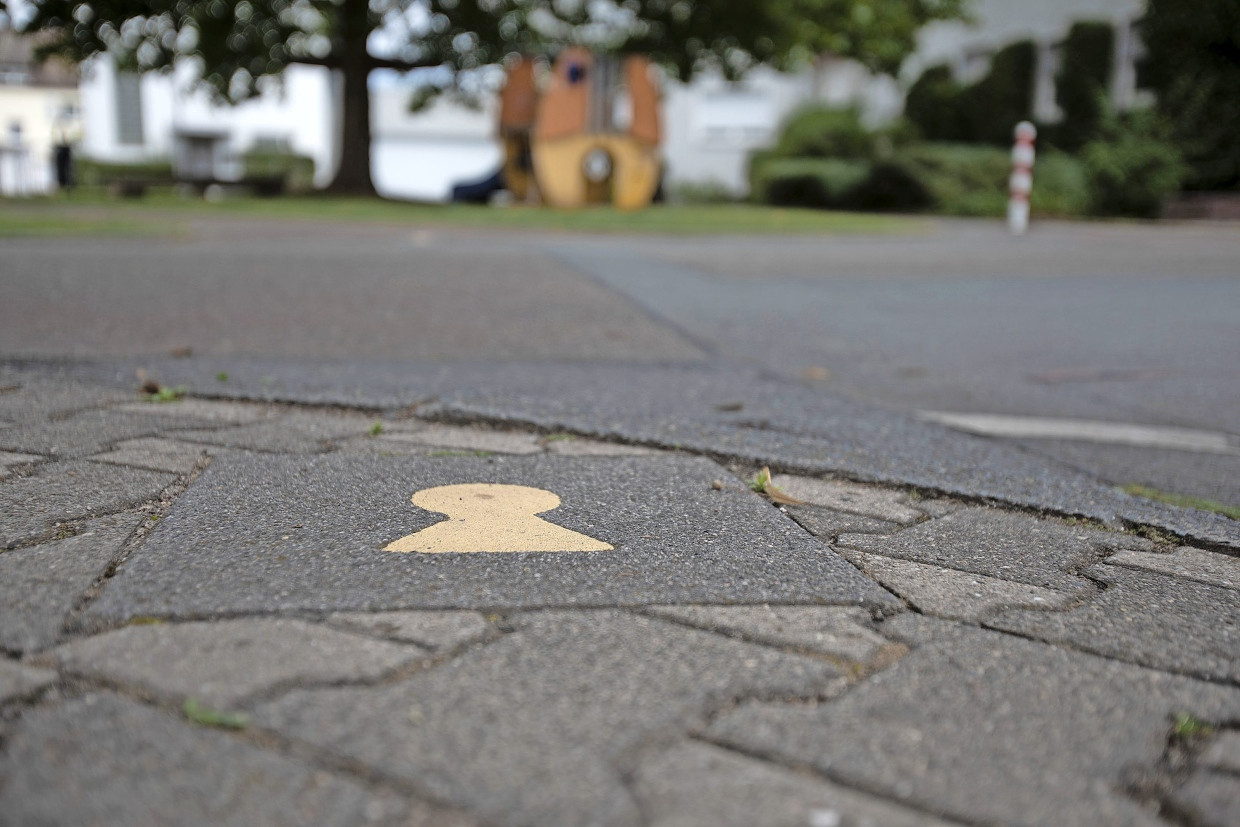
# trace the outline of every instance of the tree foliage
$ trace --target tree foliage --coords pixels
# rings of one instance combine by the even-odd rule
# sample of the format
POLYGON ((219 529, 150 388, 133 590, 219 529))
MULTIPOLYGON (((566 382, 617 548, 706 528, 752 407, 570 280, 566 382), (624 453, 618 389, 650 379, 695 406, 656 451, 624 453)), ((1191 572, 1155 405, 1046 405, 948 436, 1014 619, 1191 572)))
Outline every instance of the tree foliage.
POLYGON ((1063 121, 1056 127, 1055 134, 1061 148, 1075 151, 1096 135, 1104 116, 1103 103, 1109 96, 1108 89, 1113 71, 1115 34, 1112 25, 1105 21, 1083 21, 1073 24, 1063 44, 1061 68, 1055 79, 1056 101, 1063 114, 1063 121))
POLYGON ((583 44, 605 51, 645 53, 683 79, 708 66, 735 78, 759 63, 792 68, 823 52, 853 58, 876 71, 893 73, 914 46, 916 31, 927 22, 960 17, 968 0, 479 0, 42 0, 31 0, 36 12, 25 28, 46 33, 43 51, 77 61, 107 51, 125 66, 142 71, 165 69, 186 56, 199 62, 204 80, 220 98, 236 102, 260 93, 264 78, 280 75, 290 64, 325 66, 344 75, 342 167, 335 182, 339 190, 370 190, 368 73, 376 69, 408 70, 438 65, 451 74, 496 63, 512 52, 552 55, 566 44, 583 44))
POLYGON ((1140 29, 1148 53, 1140 68, 1141 85, 1155 90, 1159 112, 1171 122, 1176 140, 1192 170, 1187 183, 1190 188, 1217 189, 1240 187, 1240 142, 1236 137, 1240 130, 1240 3, 1235 0, 1148 0, 1147 12, 1140 29))

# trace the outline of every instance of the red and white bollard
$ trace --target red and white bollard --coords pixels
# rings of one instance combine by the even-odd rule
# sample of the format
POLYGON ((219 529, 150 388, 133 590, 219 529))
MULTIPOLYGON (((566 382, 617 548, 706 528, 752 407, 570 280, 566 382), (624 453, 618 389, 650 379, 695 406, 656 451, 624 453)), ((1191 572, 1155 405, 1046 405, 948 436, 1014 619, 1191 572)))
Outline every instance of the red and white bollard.
POLYGON ((1009 184, 1010 197, 1008 211, 1008 223, 1011 233, 1015 235, 1023 234, 1027 230, 1030 212, 1030 198, 1032 187, 1032 173, 1035 156, 1034 144, 1037 132, 1035 126, 1027 121, 1023 121, 1015 127, 1015 142, 1012 153, 1013 168, 1009 184))

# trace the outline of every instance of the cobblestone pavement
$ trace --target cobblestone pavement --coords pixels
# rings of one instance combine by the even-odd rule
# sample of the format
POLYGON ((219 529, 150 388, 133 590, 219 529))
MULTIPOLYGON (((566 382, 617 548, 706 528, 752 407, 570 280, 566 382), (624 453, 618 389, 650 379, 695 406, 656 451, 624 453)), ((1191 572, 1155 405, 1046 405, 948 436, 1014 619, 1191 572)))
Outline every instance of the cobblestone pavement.
POLYGON ((0 824, 657 825, 1240 824, 1240 548, 1019 509, 837 479, 775 474, 774 485, 796 503, 776 504, 747 485, 759 469, 748 459, 613 443, 586 436, 428 421, 415 409, 365 410, 194 398, 160 403, 78 380, 32 372, 0 376, 0 824), (422 554, 384 550, 440 519, 409 502, 415 491, 475 483, 533 486, 559 498, 541 519, 590 541, 591 551, 422 554))

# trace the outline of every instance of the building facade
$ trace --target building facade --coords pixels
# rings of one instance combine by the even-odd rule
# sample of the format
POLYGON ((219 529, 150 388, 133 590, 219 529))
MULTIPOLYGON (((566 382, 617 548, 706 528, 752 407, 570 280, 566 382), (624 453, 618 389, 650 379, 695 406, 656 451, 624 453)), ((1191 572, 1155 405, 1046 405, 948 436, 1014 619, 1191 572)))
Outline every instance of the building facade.
POLYGON ((77 141, 81 136, 80 99, 77 73, 57 62, 35 63, 31 42, 6 29, 0 29, 0 196, 40 195, 52 192, 57 188, 57 152, 77 141))

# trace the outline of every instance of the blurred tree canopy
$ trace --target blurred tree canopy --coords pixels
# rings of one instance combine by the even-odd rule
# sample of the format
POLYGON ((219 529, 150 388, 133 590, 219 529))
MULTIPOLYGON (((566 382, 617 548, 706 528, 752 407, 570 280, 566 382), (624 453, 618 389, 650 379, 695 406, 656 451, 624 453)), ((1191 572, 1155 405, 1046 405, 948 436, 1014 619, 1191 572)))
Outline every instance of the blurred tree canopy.
POLYGON ((1219 189, 1240 187, 1240 51, 1240 0, 1150 0, 1140 29, 1148 52, 1140 68, 1141 84, 1156 91, 1158 111, 1171 122, 1175 140, 1192 170, 1187 185, 1196 189, 1219 189))
POLYGON ((371 193, 369 73, 377 69, 409 70, 436 66, 455 73, 495 64, 511 53, 553 55, 563 44, 580 43, 604 51, 643 52, 684 79, 709 66, 734 79, 760 63, 792 69, 823 53, 853 58, 876 72, 894 73, 914 46, 917 30, 929 21, 961 18, 969 0, 381 0, 29 0, 35 11, 24 30, 44 32, 42 53, 77 61, 109 51, 123 67, 144 71, 167 69, 180 57, 197 59, 204 80, 220 99, 236 102, 259 94, 264 78, 278 75, 291 64, 323 65, 339 73, 343 81, 341 163, 330 189, 338 192, 371 193))

